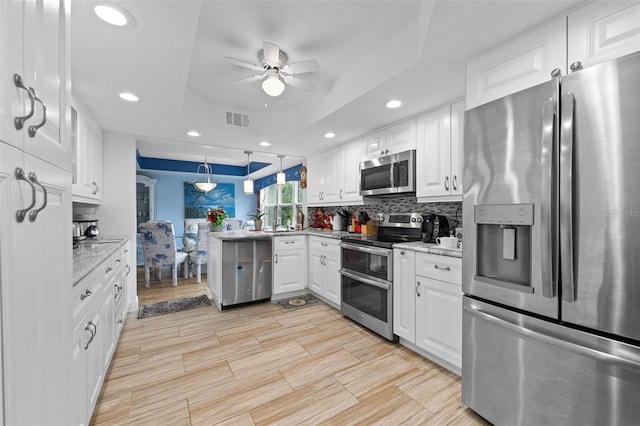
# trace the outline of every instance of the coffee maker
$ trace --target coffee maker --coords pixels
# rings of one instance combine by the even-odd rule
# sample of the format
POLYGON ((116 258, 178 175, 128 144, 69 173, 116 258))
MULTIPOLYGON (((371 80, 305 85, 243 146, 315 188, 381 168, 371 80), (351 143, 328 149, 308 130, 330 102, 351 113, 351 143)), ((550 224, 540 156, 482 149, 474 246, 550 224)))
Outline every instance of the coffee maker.
POLYGON ((422 230, 422 241, 426 243, 435 243, 437 238, 443 236, 449 236, 449 223, 446 217, 447 216, 431 214, 427 214, 423 215, 422 230))

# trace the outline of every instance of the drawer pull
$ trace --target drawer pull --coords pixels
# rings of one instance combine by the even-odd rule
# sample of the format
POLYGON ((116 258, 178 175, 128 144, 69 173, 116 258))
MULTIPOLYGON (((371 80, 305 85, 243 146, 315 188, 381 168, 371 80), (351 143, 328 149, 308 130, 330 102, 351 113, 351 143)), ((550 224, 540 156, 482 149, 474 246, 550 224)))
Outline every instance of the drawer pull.
POLYGON ((415 289, 416 291, 416 295, 419 297, 421 297, 421 295, 419 291, 419 288, 421 284, 419 280, 418 282, 417 280, 415 289))
POLYGON ((442 267, 436 264, 435 266, 434 264, 434 268, 438 270, 449 271, 451 270, 451 268, 447 266, 448 267, 442 267))
POLYGON ((80 295, 81 300, 83 300, 88 297, 92 295, 93 293, 88 289, 86 289, 84 293, 80 295))

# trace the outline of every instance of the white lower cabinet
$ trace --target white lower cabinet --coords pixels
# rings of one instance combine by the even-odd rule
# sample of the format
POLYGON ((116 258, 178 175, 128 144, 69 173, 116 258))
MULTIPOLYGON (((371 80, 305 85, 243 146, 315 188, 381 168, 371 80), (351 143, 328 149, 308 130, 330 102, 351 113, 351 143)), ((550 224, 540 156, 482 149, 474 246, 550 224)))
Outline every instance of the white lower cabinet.
POLYGON ((314 236, 309 236, 309 289, 314 293, 333 306, 339 309, 341 298, 341 282, 340 269, 341 265, 339 240, 331 238, 314 236))
POLYGON ((222 241, 217 238, 207 238, 208 246, 207 273, 207 286, 211 294, 211 298, 218 308, 219 310, 221 307, 222 275, 222 241))
POLYGON ((424 351, 426 356, 459 374, 461 365, 462 325, 461 259, 401 249, 394 249, 394 333, 401 338, 401 343, 408 343, 424 351))
POLYGON ((276 295, 295 291, 304 290, 307 286, 307 251, 306 236, 302 235, 290 236, 292 237, 283 236, 273 237, 273 261, 274 265, 273 270, 273 295, 276 295))
POLYGON ((124 283, 131 270, 130 261, 130 241, 123 245, 88 276, 75 285, 73 291, 73 318, 74 324, 71 357, 70 395, 71 419, 70 424, 87 425, 91 418, 122 327, 125 313, 123 301, 124 293, 124 283))

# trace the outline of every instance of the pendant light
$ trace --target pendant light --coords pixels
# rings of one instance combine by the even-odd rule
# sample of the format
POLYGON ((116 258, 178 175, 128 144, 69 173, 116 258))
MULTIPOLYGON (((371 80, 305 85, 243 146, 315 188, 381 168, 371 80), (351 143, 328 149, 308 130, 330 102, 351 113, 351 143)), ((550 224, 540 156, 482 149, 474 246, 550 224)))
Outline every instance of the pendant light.
POLYGON ((277 174, 276 177, 277 181, 277 185, 284 185, 286 182, 286 177, 284 171, 283 173, 282 164, 282 158, 284 158, 284 155, 278 155, 278 156, 280 159, 280 170, 277 174))
POLYGON ((212 168, 207 162, 206 155, 204 163, 199 165, 196 172, 196 177, 192 183, 196 190, 202 192, 207 193, 211 191, 217 186, 216 182, 212 180, 212 168), (201 174, 207 175, 206 177, 202 176, 200 179, 201 174))
POLYGON ((254 183, 252 179, 250 177, 250 163, 249 156, 254 152, 250 151, 244 151, 247 155, 247 175, 245 180, 244 181, 244 193, 247 194, 253 194, 254 192, 254 183))

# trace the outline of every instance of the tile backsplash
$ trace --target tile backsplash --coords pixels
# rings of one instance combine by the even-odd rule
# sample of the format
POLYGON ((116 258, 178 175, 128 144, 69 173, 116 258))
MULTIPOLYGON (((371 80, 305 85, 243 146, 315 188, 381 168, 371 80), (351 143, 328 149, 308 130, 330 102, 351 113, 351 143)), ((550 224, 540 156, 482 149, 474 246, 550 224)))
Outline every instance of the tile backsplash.
MULTIPOLYGON (((432 213, 446 216, 451 227, 462 227, 462 202, 418 203, 415 197, 409 197, 395 196, 397 197, 381 198, 382 202, 378 204, 359 206, 338 206, 322 207, 324 214, 335 213, 344 209, 348 210, 352 214, 357 214, 365 210, 370 216, 377 213, 432 213)), ((307 217, 311 218, 316 210, 316 206, 307 208, 307 217)))

